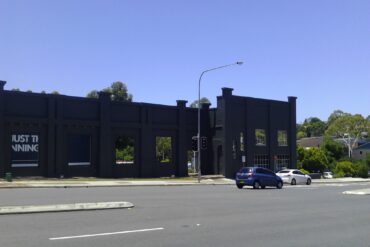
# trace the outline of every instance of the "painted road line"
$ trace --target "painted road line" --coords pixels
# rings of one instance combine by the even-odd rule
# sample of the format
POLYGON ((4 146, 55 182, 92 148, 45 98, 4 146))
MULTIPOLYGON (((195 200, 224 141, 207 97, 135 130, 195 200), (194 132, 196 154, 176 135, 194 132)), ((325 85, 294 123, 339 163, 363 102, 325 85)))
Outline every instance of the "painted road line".
POLYGON ((366 190, 360 190, 348 191, 344 191, 343 194, 348 195, 370 195, 370 190, 368 189, 366 190))
POLYGON ((65 240, 70 239, 85 238, 101 236, 117 235, 122 234, 134 233, 143 232, 156 231, 163 230, 165 229, 161 227, 159 228, 143 229, 126 231, 112 232, 106 233, 90 234, 82 235, 70 236, 60 237, 50 238, 48 239, 52 241, 57 240, 65 240))

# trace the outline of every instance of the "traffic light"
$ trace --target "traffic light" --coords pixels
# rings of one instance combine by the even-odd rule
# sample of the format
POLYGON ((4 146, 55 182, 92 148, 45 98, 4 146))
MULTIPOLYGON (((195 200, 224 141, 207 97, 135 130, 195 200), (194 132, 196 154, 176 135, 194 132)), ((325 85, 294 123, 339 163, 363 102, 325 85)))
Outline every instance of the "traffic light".
POLYGON ((207 137, 201 137, 201 148, 203 149, 207 149, 207 137))
POLYGON ((192 149, 193 151, 197 151, 198 149, 198 140, 196 136, 193 136, 192 139, 192 149))

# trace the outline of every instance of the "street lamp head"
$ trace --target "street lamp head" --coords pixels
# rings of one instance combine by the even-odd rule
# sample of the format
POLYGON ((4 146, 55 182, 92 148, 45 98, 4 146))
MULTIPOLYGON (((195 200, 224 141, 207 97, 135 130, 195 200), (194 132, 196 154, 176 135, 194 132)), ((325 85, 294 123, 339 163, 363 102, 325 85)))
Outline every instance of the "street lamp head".
POLYGON ((242 65, 244 63, 241 61, 237 61, 236 64, 238 65, 242 65))

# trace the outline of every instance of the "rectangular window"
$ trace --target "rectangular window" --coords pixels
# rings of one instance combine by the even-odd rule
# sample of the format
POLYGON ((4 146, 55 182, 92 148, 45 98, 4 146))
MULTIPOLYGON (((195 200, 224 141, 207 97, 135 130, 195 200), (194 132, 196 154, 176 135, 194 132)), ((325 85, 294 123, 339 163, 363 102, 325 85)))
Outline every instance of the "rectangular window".
POLYGON ((135 155, 134 148, 134 138, 132 137, 124 136, 120 136, 116 139, 115 146, 115 151, 116 165, 129 165, 134 164, 134 159, 135 155))
POLYGON ((284 154, 280 155, 276 155, 276 167, 277 171, 281 170, 285 168, 288 168, 289 166, 289 162, 290 160, 289 155, 285 155, 284 154))
POLYGON ((167 136, 156 136, 156 158, 159 163, 171 163, 172 161, 172 138, 167 136))
POLYGON ((255 154, 254 157, 254 166, 259 167, 269 168, 269 155, 261 154, 255 154))
POLYGON ((244 144, 245 146, 244 141, 244 136, 243 132, 240 132, 240 151, 244 152, 245 149, 244 144))
POLYGON ((68 165, 71 166, 82 166, 91 165, 91 136, 89 135, 69 135, 67 141, 68 139, 68 165))
POLYGON ((265 130, 263 129, 256 129, 255 132, 255 141, 257 142, 255 142, 257 146, 265 146, 266 144, 266 137, 265 130))
POLYGON ((288 145, 287 138, 287 131, 283 130, 278 130, 278 134, 277 136, 278 142, 278 146, 286 146, 288 145))
POLYGON ((23 133, 16 134, 11 134, 11 167, 39 167, 39 135, 35 134, 23 133))

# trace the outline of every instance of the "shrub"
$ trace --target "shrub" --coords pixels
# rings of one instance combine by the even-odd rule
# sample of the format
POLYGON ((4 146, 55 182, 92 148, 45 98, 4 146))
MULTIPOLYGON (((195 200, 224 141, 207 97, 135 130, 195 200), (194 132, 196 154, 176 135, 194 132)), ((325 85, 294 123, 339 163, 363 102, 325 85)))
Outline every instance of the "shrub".
POLYGON ((355 175, 355 171, 354 167, 352 163, 348 161, 342 161, 338 162, 334 170, 336 177, 342 176, 346 177, 350 177, 355 175))
POLYGON ((360 161, 362 162, 358 162, 354 165, 355 175, 355 176, 363 178, 368 178, 368 173, 369 169, 367 165, 364 161, 360 161))
POLYGON ((325 156, 325 154, 321 149, 315 148, 310 148, 312 149, 304 150, 304 155, 303 159, 300 164, 302 168, 312 173, 319 172, 321 173, 328 168, 328 162, 325 156))
POLYGON ((368 167, 369 170, 370 168, 370 153, 367 153, 365 159, 363 161, 368 167))
POLYGON ((306 170, 302 168, 301 167, 300 171, 305 174, 308 175, 309 173, 310 172, 306 170))
POLYGON ((335 172, 333 177, 336 178, 341 178, 345 176, 345 175, 343 171, 339 171, 335 172))

